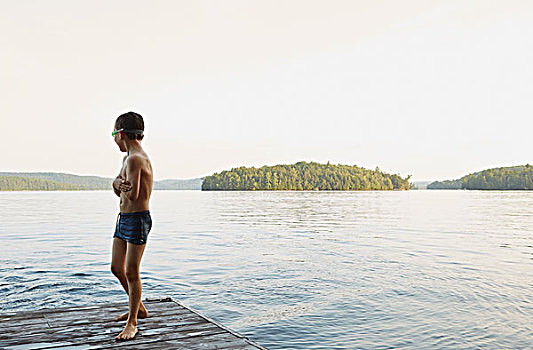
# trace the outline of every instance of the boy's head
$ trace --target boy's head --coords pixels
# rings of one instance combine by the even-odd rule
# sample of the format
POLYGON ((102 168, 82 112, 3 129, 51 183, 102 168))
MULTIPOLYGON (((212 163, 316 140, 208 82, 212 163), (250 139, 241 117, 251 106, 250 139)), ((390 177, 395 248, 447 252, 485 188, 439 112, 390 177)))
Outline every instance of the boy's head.
POLYGON ((140 114, 133 112, 128 112, 123 114, 118 117, 115 123, 115 130, 119 130, 123 129, 122 133, 125 134, 128 139, 133 140, 142 140, 144 136, 143 134, 144 130, 144 122, 142 117, 140 114))

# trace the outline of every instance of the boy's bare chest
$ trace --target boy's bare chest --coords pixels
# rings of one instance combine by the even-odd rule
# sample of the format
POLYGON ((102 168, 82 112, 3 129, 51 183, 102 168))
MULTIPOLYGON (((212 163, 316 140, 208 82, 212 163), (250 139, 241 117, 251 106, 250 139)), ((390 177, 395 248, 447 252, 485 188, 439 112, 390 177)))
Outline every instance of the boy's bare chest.
POLYGON ((122 165, 122 167, 120 171, 120 175, 122 179, 126 179, 127 170, 126 159, 125 159, 122 165))

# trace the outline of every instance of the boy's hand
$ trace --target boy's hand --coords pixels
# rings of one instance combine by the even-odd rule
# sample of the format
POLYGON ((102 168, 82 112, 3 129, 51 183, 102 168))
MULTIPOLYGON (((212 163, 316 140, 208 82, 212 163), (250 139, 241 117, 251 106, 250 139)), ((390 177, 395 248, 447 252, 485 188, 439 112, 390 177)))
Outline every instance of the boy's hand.
POLYGON ((121 180, 120 184, 119 185, 118 190, 122 192, 126 192, 131 191, 132 187, 131 183, 125 180, 121 180))

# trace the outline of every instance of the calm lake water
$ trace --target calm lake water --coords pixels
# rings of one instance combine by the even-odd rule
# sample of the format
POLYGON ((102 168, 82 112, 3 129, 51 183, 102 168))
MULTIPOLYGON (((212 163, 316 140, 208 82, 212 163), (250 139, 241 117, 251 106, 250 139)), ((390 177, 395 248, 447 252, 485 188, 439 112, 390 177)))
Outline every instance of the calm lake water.
MULTIPOLYGON (((271 349, 513 349, 531 348, 533 343, 533 192, 423 191, 395 192, 236 192, 154 191, 151 206, 153 226, 141 267, 143 298, 170 296, 271 349)), ((0 236, 2 243, 0 258, 0 312, 123 301, 128 299, 109 269, 111 243, 118 207, 117 199, 111 192, 0 192, 0 236)))

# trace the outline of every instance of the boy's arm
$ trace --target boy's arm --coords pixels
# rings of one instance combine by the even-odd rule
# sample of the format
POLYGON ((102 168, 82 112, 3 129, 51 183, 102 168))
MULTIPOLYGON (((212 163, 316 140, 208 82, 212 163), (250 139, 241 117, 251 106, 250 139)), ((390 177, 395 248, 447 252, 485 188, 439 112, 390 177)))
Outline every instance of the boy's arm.
POLYGON ((113 190, 116 195, 120 197, 120 192, 122 191, 118 190, 118 189, 120 185, 123 181, 123 180, 121 176, 122 175, 118 175, 113 182, 112 185, 113 190))
POLYGON ((132 155, 127 158, 126 177, 128 180, 129 185, 132 189, 124 193, 129 200, 134 201, 138 199, 140 191, 140 185, 141 173, 143 162, 143 160, 140 156, 132 155))
MULTIPOLYGON (((121 186, 119 185, 123 184, 125 179, 122 177, 120 173, 119 174, 115 179, 112 184, 112 187, 115 194, 119 197, 120 197, 121 190, 121 186)), ((123 164, 127 157, 127 156, 126 155, 123 159, 123 164)), ((121 171, 122 173, 122 170, 121 171)))

